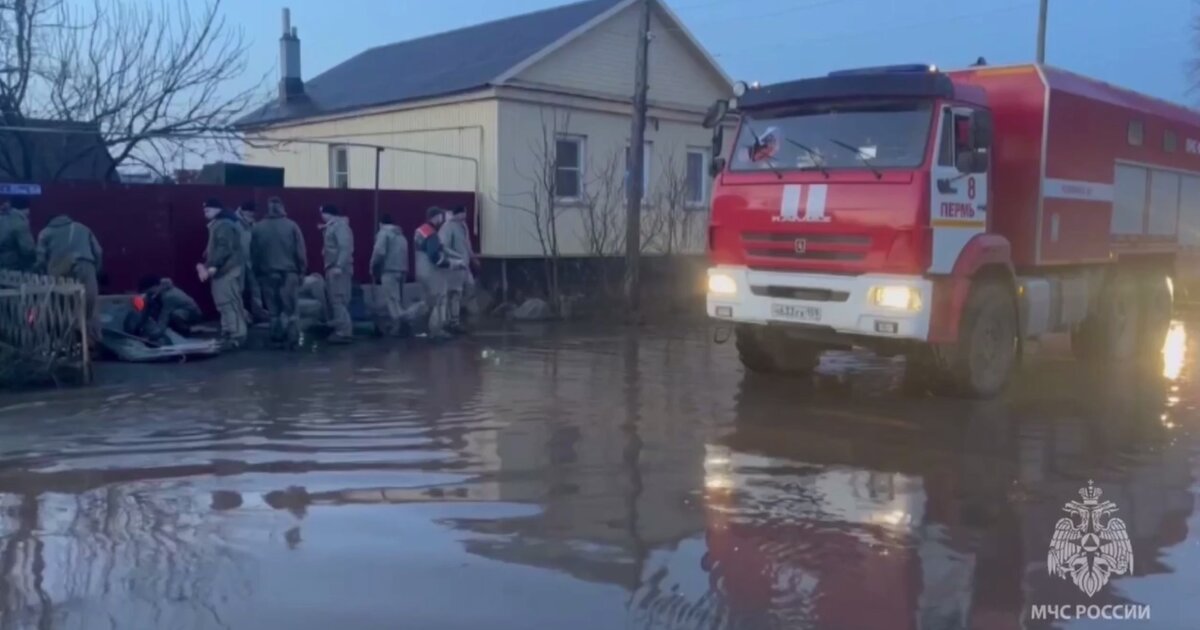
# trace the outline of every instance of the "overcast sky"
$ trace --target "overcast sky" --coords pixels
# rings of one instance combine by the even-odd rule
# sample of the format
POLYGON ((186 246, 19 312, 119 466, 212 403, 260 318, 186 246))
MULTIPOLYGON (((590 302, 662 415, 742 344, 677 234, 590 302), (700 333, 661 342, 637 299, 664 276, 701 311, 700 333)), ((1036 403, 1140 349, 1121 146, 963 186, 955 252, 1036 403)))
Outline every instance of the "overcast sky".
MULTIPOLYGON (((1035 51, 1038 0, 667 0, 669 4, 732 78, 770 82, 822 74, 832 69, 896 63, 926 62, 949 68, 963 67, 982 55, 992 64, 1032 61, 1035 51)), ((281 7, 289 6, 301 36, 303 78, 308 79, 369 47, 562 4, 560 0, 235 0, 224 3, 230 22, 241 24, 252 46, 252 66, 257 77, 267 72, 275 82, 281 7)), ((1189 90, 1189 65, 1194 55, 1192 28, 1196 7, 1192 0, 1050 0, 1048 63, 1187 105, 1200 105, 1200 93, 1189 90)))

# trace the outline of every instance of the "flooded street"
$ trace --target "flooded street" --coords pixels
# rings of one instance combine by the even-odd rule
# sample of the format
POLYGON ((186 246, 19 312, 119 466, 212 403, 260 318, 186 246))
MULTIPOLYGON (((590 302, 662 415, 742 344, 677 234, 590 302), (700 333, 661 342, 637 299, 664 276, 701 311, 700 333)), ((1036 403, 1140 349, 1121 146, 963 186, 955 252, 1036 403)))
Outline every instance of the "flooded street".
MULTIPOLYGON (((1152 369, 1082 367, 1063 348, 1047 347, 1031 358, 1006 397, 988 402, 909 398, 888 389, 895 379, 885 366, 832 383, 744 376, 731 343, 716 346, 710 329, 527 328, 436 347, 401 342, 295 355, 252 353, 196 364, 144 367, 108 364, 95 388, 0 397, 0 628, 982 628, 1047 627, 1030 616, 1035 605, 1149 605, 1143 627, 1189 628, 1200 615, 1200 517, 1196 513, 1200 384, 1191 325, 1176 322, 1163 364, 1152 369), (1045 568, 1056 523, 1091 479, 1118 508, 1134 552, 1133 576, 1116 574, 1092 597, 1045 568)), ((1136 626, 1137 622, 1071 621, 1055 627, 1136 626)))

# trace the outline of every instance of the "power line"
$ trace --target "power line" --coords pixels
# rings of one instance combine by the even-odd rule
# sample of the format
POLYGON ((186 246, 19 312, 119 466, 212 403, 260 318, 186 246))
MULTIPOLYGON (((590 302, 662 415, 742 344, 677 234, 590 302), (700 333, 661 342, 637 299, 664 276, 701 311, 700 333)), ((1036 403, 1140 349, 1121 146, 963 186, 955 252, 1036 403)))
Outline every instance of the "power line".
MULTIPOLYGON (((342 146, 377 149, 447 158, 471 162, 478 165, 479 159, 474 157, 385 144, 354 142, 349 142, 331 137, 308 137, 270 138, 230 131, 224 132, 189 133, 151 133, 125 140, 115 141, 111 144, 123 144, 138 140, 172 139, 177 140, 215 140, 240 141, 252 148, 268 148, 293 144, 311 144, 327 146, 342 146)), ((0 131, 69 135, 90 134, 90 130, 67 129, 52 127, 31 127, 7 125, 0 125, 0 131)))

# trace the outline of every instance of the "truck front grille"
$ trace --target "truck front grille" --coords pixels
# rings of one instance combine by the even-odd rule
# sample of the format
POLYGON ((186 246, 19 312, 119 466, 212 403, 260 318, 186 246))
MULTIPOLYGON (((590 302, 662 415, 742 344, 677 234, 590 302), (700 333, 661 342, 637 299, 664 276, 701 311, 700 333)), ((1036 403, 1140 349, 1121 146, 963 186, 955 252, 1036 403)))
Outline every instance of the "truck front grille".
POLYGON ((755 296, 788 299, 825 302, 846 302, 850 296, 848 292, 820 288, 804 287, 795 287, 772 285, 766 286, 750 286, 751 291, 755 296))
POLYGON ((742 243, 747 257, 764 259, 783 260, 859 261, 864 260, 871 243, 870 237, 862 234, 797 234, 748 232, 741 235, 742 243))

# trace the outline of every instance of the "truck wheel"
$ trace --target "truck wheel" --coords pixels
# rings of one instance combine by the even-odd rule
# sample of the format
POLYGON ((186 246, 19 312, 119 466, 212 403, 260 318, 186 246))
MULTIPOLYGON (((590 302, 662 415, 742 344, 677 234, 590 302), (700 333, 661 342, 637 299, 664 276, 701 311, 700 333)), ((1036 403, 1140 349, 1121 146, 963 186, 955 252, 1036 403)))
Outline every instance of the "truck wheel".
POLYGON ((788 338, 784 335, 763 326, 739 325, 736 329, 736 344, 741 362, 750 371, 760 373, 807 373, 812 371, 818 363, 820 355, 824 348, 816 344, 788 338))
POLYGON ((736 336, 735 344, 741 362, 749 371, 759 373, 773 373, 779 370, 770 351, 766 348, 756 327, 745 325, 738 325, 735 330, 736 336))
POLYGON ((1016 366, 1019 353, 1016 311, 1011 290, 1004 283, 986 280, 973 286, 964 308, 957 343, 938 349, 941 367, 940 382, 935 384, 935 391, 973 398, 990 398, 1001 392, 1007 384, 1016 366))
POLYGON ((1139 292, 1132 276, 1126 273, 1118 273, 1111 278, 1102 291, 1096 308, 1072 334, 1072 350, 1077 359, 1086 361, 1093 360, 1119 360, 1133 358, 1142 335, 1139 323, 1139 292))

